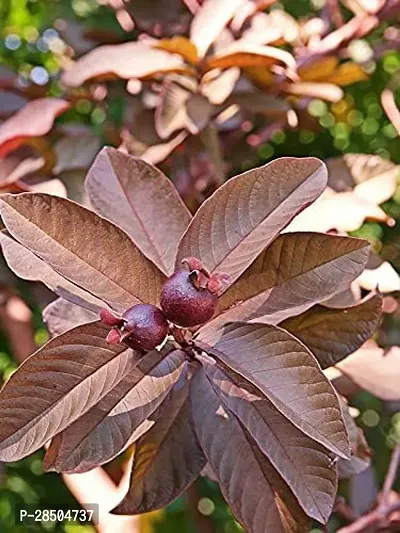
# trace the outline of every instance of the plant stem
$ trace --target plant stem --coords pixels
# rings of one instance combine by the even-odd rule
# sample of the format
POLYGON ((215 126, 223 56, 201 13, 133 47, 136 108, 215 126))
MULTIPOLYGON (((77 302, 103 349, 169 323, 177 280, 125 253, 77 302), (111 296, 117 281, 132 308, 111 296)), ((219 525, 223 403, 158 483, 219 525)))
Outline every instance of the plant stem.
POLYGON ((343 528, 339 529, 337 533, 363 533, 365 532, 372 533, 387 525, 389 519, 392 513, 400 510, 400 502, 390 503, 390 494, 395 481, 400 459, 400 444, 398 444, 393 451, 389 467, 386 476, 382 492, 382 498, 378 506, 371 512, 359 518, 349 525, 343 528))
POLYGON ((219 185, 223 184, 225 180, 224 163, 217 129, 214 123, 210 122, 204 129, 201 133, 201 138, 209 158, 214 168, 215 176, 215 183, 219 185))

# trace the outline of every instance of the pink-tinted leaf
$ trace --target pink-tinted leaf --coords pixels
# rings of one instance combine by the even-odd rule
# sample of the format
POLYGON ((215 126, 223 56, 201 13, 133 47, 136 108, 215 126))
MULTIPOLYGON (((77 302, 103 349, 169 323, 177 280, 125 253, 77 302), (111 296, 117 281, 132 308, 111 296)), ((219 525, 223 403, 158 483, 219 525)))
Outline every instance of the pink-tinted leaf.
POLYGON ((203 451, 220 484, 221 490, 236 517, 249 533, 263 533, 270 531, 276 533, 306 533, 309 529, 307 519, 291 492, 266 458, 257 447, 251 437, 231 412, 225 409, 210 384, 203 371, 199 371, 192 381, 191 402, 195 429, 203 451))
POLYGON ((128 233, 138 248, 166 274, 172 274, 178 243, 191 219, 191 215, 183 203, 173 185, 161 171, 140 159, 134 158, 112 148, 104 148, 97 157, 87 176, 86 185, 91 204, 98 213, 117 224, 128 233))
POLYGON ((288 331, 305 344, 316 357, 322 368, 334 365, 356 350, 373 335, 379 323, 382 313, 382 299, 380 295, 375 295, 356 305, 343 309, 331 309, 321 306, 314 306, 303 314, 287 319, 279 325, 288 331))
POLYGON ((216 365, 206 361, 202 361, 207 375, 214 390, 222 401, 226 408, 233 412, 250 433, 261 450, 267 457, 286 482, 307 514, 318 521, 326 523, 332 511, 337 488, 336 471, 332 461, 333 456, 326 452, 322 446, 307 437, 275 409, 272 403, 245 388, 245 386, 240 387, 221 370, 216 365))
POLYGON ((204 348, 226 365, 249 381, 263 393, 286 418, 307 435, 341 457, 349 457, 349 447, 338 399, 330 383, 321 370, 315 358, 307 348, 293 336, 281 328, 265 324, 233 324, 226 328, 225 332, 213 348, 204 348))
POLYGON ((296 83, 287 83, 282 86, 282 89, 286 92, 293 95, 309 97, 310 98, 319 98, 331 102, 337 102, 342 99, 344 94, 342 89, 336 85, 331 83, 302 82, 296 83))
POLYGON ((232 96, 230 100, 231 102, 247 109, 255 113, 259 113, 267 115, 269 117, 283 117, 291 108, 288 102, 271 94, 263 92, 254 92, 240 92, 232 96))
POLYGON ((142 78, 154 75, 160 72, 181 71, 185 69, 185 64, 182 58, 175 54, 169 54, 168 52, 151 47, 151 45, 140 42, 130 42, 116 45, 107 45, 98 47, 79 59, 67 70, 63 73, 62 80, 67 86, 78 87, 87 81, 98 78, 106 79, 116 77, 124 79, 137 78, 142 78))
POLYGON ((95 321, 98 319, 98 314, 92 311, 62 298, 58 298, 46 306, 43 311, 43 319, 51 335, 54 336, 62 334, 75 327, 87 323, 95 321))
POLYGON ((249 43, 242 39, 233 43, 220 51, 219 53, 210 57, 206 62, 206 69, 217 68, 229 68, 234 66, 242 68, 251 67, 269 66, 278 63, 292 69, 296 69, 296 63, 294 57, 287 51, 271 46, 265 46, 249 43))
MULTIPOLYGON (((319 199, 296 218, 288 228, 288 231, 312 231, 327 232, 335 229, 340 232, 347 232, 357 230, 362 225, 365 220, 373 220, 387 223, 389 225, 393 225, 394 221, 386 212, 377 205, 373 196, 370 201, 357 194, 356 190, 359 186, 353 191, 337 193, 327 189, 319 199)), ((375 198, 380 198, 377 194, 375 198)), ((367 184, 361 184, 362 187, 367 184)), ((375 185, 371 184, 373 189, 375 185)))
POLYGON ((54 270, 36 255, 20 244, 9 236, 4 232, 0 232, 0 242, 5 260, 12 271, 23 279, 31 281, 41 281, 59 296, 72 304, 76 304, 86 309, 90 312, 97 314, 102 307, 106 307, 107 304, 73 283, 69 281, 54 270))
POLYGON ((400 399, 400 347, 394 346, 386 351, 371 341, 348 357, 337 365, 340 371, 361 387, 379 398, 387 401, 400 399))
POLYGON ((157 302, 164 276, 134 245, 126 233, 103 218, 71 201, 42 194, 3 195, 1 199, 1 213, 5 224, 12 236, 47 263, 50 267, 73 283, 85 289, 106 302, 117 311, 122 311, 136 303, 142 302, 153 303, 157 302))
POLYGON ((239 7, 245 3, 245 0, 231 0, 228 2, 220 2, 220 0, 205 0, 202 5, 198 10, 192 21, 190 29, 190 41, 196 46, 198 54, 200 58, 204 57, 209 47, 220 34, 225 27, 232 18, 239 7))
POLYGON ((55 118, 64 112, 69 108, 70 104, 65 100, 57 98, 41 98, 29 102, 21 109, 9 119, 0 125, 0 157, 4 157, 9 152, 15 149, 22 144, 26 138, 42 136, 48 133, 53 125, 55 118))
POLYGON ((78 170, 82 169, 87 170, 92 163, 100 148, 100 140, 94 136, 89 134, 85 135, 67 136, 62 138, 54 145, 54 149, 56 157, 56 164, 54 168, 54 173, 58 175, 65 171, 78 170))
POLYGON ((219 105, 225 102, 232 92, 240 75, 240 69, 233 67, 222 72, 218 71, 210 71, 210 74, 216 72, 216 76, 212 79, 206 82, 202 79, 201 90, 202 92, 212 104, 219 105))
POLYGON ((99 323, 91 323, 74 329, 50 341, 25 361, 7 383, 0 393, 0 407, 2 414, 2 422, 0 430, 0 459, 4 461, 16 461, 39 449, 46 442, 99 402, 107 393, 115 387, 132 368, 138 357, 135 352, 120 345, 109 346, 105 340, 108 330, 99 323))
POLYGON ((20 180, 24 178, 29 178, 33 174, 38 172, 44 167, 45 163, 45 159, 42 157, 28 157, 24 159, 0 181, 0 189, 7 189, 11 185, 20 180))
POLYGON ((299 212, 318 197, 326 186, 327 175, 324 164, 316 158, 281 158, 262 167, 250 171, 231 179, 216 191, 211 197, 203 203, 190 224, 179 245, 176 264, 177 268, 183 258, 191 256, 198 257, 210 272, 219 271, 228 273, 234 281, 248 267, 264 248, 274 240, 278 234, 291 220, 299 212))
POLYGON ((311 307, 348 288, 350 284, 362 271, 368 259, 369 247, 368 242, 358 239, 311 233, 288 233, 280 236, 256 260, 228 291, 221 297, 217 313, 222 313, 203 328, 201 335, 218 335, 214 332, 222 325, 235 320, 256 320, 276 324, 291 316, 304 312, 311 307))
POLYGON ((68 473, 81 473, 92 469, 111 460, 139 438, 146 431, 154 425, 153 413, 166 397, 170 390, 186 370, 185 354, 180 351, 174 351, 165 357, 160 356, 159 352, 151 352, 145 356, 138 366, 125 376, 118 386, 107 395, 89 412, 58 436, 53 451, 49 451, 46 467, 68 473))
POLYGON ((200 474, 206 464, 206 460, 196 437, 188 396, 188 389, 187 382, 183 384, 178 382, 160 408, 154 426, 136 442, 134 459, 131 476, 129 490, 122 502, 113 510, 113 514, 137 514, 163 508, 177 498, 200 474))

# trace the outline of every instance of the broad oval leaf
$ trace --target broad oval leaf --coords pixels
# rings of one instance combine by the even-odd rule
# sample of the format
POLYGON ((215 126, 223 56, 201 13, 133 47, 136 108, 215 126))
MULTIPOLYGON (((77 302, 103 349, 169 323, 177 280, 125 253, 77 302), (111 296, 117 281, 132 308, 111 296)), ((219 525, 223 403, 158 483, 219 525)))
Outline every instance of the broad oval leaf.
POLYGON ((323 447, 306 436, 274 408, 272 403, 243 387, 238 386, 229 376, 214 364, 210 364, 211 361, 201 361, 213 388, 227 409, 231 410, 250 433, 260 449, 268 458, 290 488, 304 510, 309 516, 320 522, 326 523, 332 511, 337 489, 337 473, 332 460, 334 456, 325 451, 323 447))
POLYGON ((350 284, 362 271, 367 261, 369 253, 369 242, 358 239, 304 232, 280 235, 256 260, 221 298, 217 312, 221 314, 202 328, 200 337, 210 339, 211 332, 218 336, 217 330, 228 322, 244 320, 256 320, 276 324, 291 316, 301 313, 318 303, 348 288, 350 284))
POLYGON ((182 57, 152 47, 142 42, 129 42, 124 44, 99 46, 79 59, 67 70, 63 73, 62 80, 67 86, 78 87, 87 81, 98 78, 113 78, 117 77, 122 79, 141 78, 153 75, 160 72, 179 71, 185 70, 185 64, 182 57))
POLYGON ((70 102, 59 98, 39 98, 28 103, 9 119, 0 125, 0 157, 4 157, 9 152, 15 149, 23 143, 27 137, 38 137, 47 134, 51 129, 56 117, 60 115, 70 107, 70 102))
POLYGON ((308 521, 289 488, 285 485, 268 460, 257 447, 247 432, 232 413, 225 409, 206 377, 203 371, 199 371, 192 380, 190 397, 196 433, 204 453, 220 484, 221 490, 236 517, 249 533, 264 533, 268 531, 276 533, 304 533, 309 531, 308 521))
POLYGON ((62 298, 58 298, 45 307, 42 314, 43 315, 43 319, 51 335, 54 336, 59 335, 77 326, 96 321, 98 318, 98 314, 96 313, 62 298))
POLYGON ((192 21, 190 29, 190 40, 196 47, 199 58, 203 58, 209 47, 220 34, 240 6, 244 4, 246 0, 231 0, 228 2, 222 2, 219 0, 206 0, 198 10, 192 21))
POLYGON ((188 395, 188 383, 179 383, 172 389, 169 396, 160 407, 154 426, 141 437, 136 443, 129 490, 122 502, 113 510, 113 514, 137 514, 151 511, 165 507, 178 497, 200 474, 206 464, 206 460, 202 451, 195 432, 188 395))
POLYGON ((100 323, 93 323, 80 326, 50 341, 25 361, 5 385, 0 394, 0 409, 2 413, 2 423, 0 429, 0 459, 5 462, 18 460, 37 450, 52 437, 65 428, 96 404, 119 383, 138 361, 138 356, 134 351, 121 345, 108 345, 105 339, 109 330, 100 323))
POLYGON ((222 363, 241 375, 263 393, 284 416, 304 433, 337 455, 347 458, 349 454, 349 445, 338 399, 332 386, 321 370, 315 358, 307 348, 293 336, 284 330, 275 326, 264 324, 233 324, 226 328, 225 332, 214 347, 200 346, 207 352, 215 356, 222 363))
POLYGON ((337 365, 340 371, 361 387, 377 397, 387 401, 395 400, 400 400, 400 348, 397 346, 393 346, 386 351, 372 342, 362 347, 337 365))
POLYGON ((87 176, 86 185, 91 204, 98 213, 112 221, 128 233, 138 248, 162 270, 167 275, 173 272, 176 254, 179 241, 191 220, 191 216, 171 182, 161 171, 140 159, 132 157, 112 148, 104 148, 98 155, 87 176))
POLYGON ((139 302, 156 303, 165 277, 134 245, 126 233, 108 221, 100 217, 93 212, 71 201, 43 194, 24 193, 19 195, 3 195, 0 201, 1 212, 4 223, 13 237, 48 264, 54 270, 70 281, 108 303, 111 307, 120 312, 139 302))
POLYGON ((140 362, 116 387, 86 414, 58 436, 52 449, 50 448, 47 455, 46 468, 66 473, 80 473, 88 471, 111 460, 135 441, 154 424, 154 420, 147 420, 168 395, 170 390, 186 370, 185 354, 177 350, 165 356, 165 352, 149 352, 140 362))
POLYGON ((382 297, 377 294, 356 305, 343 309, 335 309, 322 306, 315 306, 304 313, 286 320, 279 326, 288 331, 305 344, 316 357, 322 369, 334 365, 356 350, 374 334, 382 315, 382 297))
POLYGON ((317 158, 281 158, 266 165, 247 172, 231 179, 221 187, 207 200, 203 203, 192 220, 179 245, 176 266, 179 267, 182 259, 191 256, 199 257, 207 269, 212 272, 219 271, 228 273, 235 281, 267 245, 272 242, 283 228, 289 224, 293 217, 318 197, 326 187, 327 175, 325 165, 317 158))
POLYGON ((59 296, 70 302, 97 314, 102 307, 106 306, 106 303, 69 281, 59 274, 33 253, 3 232, 0 232, 0 242, 3 254, 8 265, 13 272, 23 279, 42 282, 59 296))

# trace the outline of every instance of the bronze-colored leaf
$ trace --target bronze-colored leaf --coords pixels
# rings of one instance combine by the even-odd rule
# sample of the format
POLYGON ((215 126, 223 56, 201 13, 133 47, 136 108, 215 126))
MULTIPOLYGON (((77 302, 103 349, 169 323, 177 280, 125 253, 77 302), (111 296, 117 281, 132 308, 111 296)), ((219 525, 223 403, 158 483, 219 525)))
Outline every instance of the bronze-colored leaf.
POLYGON ((155 419, 152 415, 167 396, 170 390, 186 370, 185 354, 177 350, 165 356, 165 349, 162 353, 157 351, 149 352, 129 374, 95 406, 72 425, 58 435, 53 446, 47 453, 46 468, 67 473, 80 473, 88 471, 111 460, 133 443, 146 431, 153 426, 155 419))
POLYGON ((143 42, 129 42, 124 44, 99 46, 79 59, 63 73, 62 80, 67 86, 78 87, 89 80, 101 78, 102 79, 118 78, 127 79, 148 77, 160 72, 184 71, 186 67, 182 57, 154 48, 143 42))
POLYGON ((212 56, 205 61, 205 69, 219 68, 223 69, 236 66, 241 68, 267 66, 273 65, 279 63, 289 68, 296 69, 296 63, 294 57, 287 51, 271 46, 265 46, 249 43, 243 39, 229 45, 217 54, 212 56))
POLYGON ((105 339, 109 330, 99 323, 93 323, 80 326, 51 340, 25 361, 12 376, 0 393, 0 409, 2 413, 2 422, 0 430, 0 459, 7 462, 18 460, 37 450, 52 437, 65 428, 95 405, 127 375, 138 360, 137 353, 121 345, 108 345, 105 339))
POLYGON ((252 383, 260 392, 266 396, 281 413, 301 431, 333 452, 342 457, 349 457, 349 445, 338 399, 332 386, 321 370, 315 358, 307 348, 293 336, 281 328, 265 324, 233 324, 226 328, 225 332, 212 349, 202 344, 203 349, 216 357, 224 364, 252 383))
POLYGON ((97 314, 102 307, 107 307, 107 304, 90 293, 69 281, 54 270, 38 257, 24 246, 20 244, 3 231, 0 234, 0 243, 4 257, 8 265, 13 272, 23 279, 31 281, 41 281, 59 296, 67 301, 84 308, 97 314))
POLYGON ((252 439, 233 414, 224 408, 205 375, 203 369, 195 375, 191 385, 191 403, 196 432, 204 453, 220 484, 221 490, 236 517, 249 533, 264 533, 268 531, 276 533, 304 533, 309 531, 309 525, 304 513, 289 489, 279 477, 268 460, 259 450, 252 439))
POLYGON ((264 397, 257 396, 256 391, 250 391, 238 386, 215 364, 210 364, 211 361, 201 361, 214 390, 222 401, 226 408, 232 411, 249 432, 262 452, 266 456, 288 485, 304 510, 309 516, 320 522, 326 523, 332 511, 337 489, 337 473, 332 460, 334 456, 325 451, 323 447, 306 436, 291 423, 264 397))
POLYGON ((98 319, 98 314, 81 306, 75 304, 62 298, 58 298, 46 306, 43 311, 43 319, 51 335, 54 336, 62 334, 75 327, 87 323, 95 321, 98 319))
POLYGON ((217 312, 222 314, 203 327, 201 335, 210 339, 211 332, 229 322, 240 320, 256 320, 276 324, 291 316, 301 313, 318 303, 348 288, 351 282, 361 273, 368 259, 369 247, 368 242, 358 239, 311 233, 287 233, 280 236, 267 248, 238 280, 221 298, 217 312))
POLYGON ((192 21, 190 29, 190 40, 195 46, 197 50, 199 58, 203 58, 209 47, 220 34, 228 23, 232 18, 239 7, 246 2, 243 0, 231 0, 228 2, 222 2, 219 0, 205 0, 202 5, 198 10, 192 21))
POLYGON ((378 346, 372 341, 369 342, 337 365, 340 371, 361 387, 377 397, 387 401, 400 399, 400 348, 397 346, 393 346, 386 351, 378 346))
POLYGON ((272 242, 283 228, 288 225, 292 218, 320 195, 326 185, 327 176, 324 164, 316 158, 281 158, 266 165, 247 172, 231 179, 221 187, 200 207, 183 237, 178 249, 176 264, 177 268, 184 257, 193 256, 200 258, 206 268, 212 272, 221 271, 230 274, 233 280, 237 279, 267 245, 272 242))
POLYGON ((15 149, 22 144, 26 138, 43 136, 49 132, 53 125, 55 118, 67 110, 70 106, 68 101, 58 98, 39 98, 28 103, 21 109, 6 121, 0 125, 0 157, 4 157, 9 152, 15 149))
POLYGON ((316 306, 297 316, 287 319, 279 326, 288 331, 305 344, 316 357, 322 369, 334 365, 356 350, 373 335, 379 323, 382 313, 382 299, 380 295, 375 295, 356 305, 343 309, 332 309, 321 306, 316 306))
POLYGON ((113 514, 136 514, 152 511, 166 506, 174 500, 198 477, 205 466, 206 460, 195 434, 188 394, 188 382, 182 384, 178 382, 159 409, 154 426, 136 442, 134 459, 128 493, 119 505, 113 510, 113 514))
POLYGON ((291 108, 290 104, 287 101, 272 94, 264 92, 254 92, 242 92, 232 95, 229 101, 247 109, 254 113, 258 113, 266 115, 270 117, 283 117, 291 108))
POLYGON ((86 185, 91 204, 98 213, 112 221, 128 233, 138 248, 162 270, 167 275, 173 272, 178 243, 191 219, 191 215, 183 203, 173 185, 161 171, 140 159, 132 157, 112 148, 104 148, 97 157, 87 176, 86 185))
POLYGON ((157 303, 164 276, 134 245, 126 233, 103 218, 71 201, 43 194, 27 194, 5 195, 1 198, 1 212, 4 223, 13 237, 48 264, 52 268, 70 281, 108 303, 111 307, 120 312, 138 302, 157 303))
POLYGON ((190 40, 183 36, 175 36, 169 39, 163 39, 157 42, 153 47, 159 49, 164 50, 170 53, 177 54, 184 58, 188 62, 192 64, 196 64, 198 60, 198 55, 196 47, 190 40))

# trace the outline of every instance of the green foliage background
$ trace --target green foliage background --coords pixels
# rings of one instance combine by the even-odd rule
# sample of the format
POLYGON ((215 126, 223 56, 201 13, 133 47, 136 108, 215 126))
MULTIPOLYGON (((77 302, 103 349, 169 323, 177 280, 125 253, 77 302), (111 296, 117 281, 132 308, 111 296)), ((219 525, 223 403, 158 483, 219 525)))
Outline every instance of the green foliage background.
MULTIPOLYGON (((259 147, 257 155, 260 164, 282 155, 329 157, 351 152, 378 154, 400 164, 399 140, 394 128, 387 118, 380 104, 380 94, 389 82, 394 83, 400 79, 400 54, 391 52, 378 61, 369 80, 346 88, 346 98, 337 104, 327 104, 318 100, 311 102, 309 112, 323 128, 317 133, 307 129, 289 132, 279 131, 274 134, 270 142, 259 147)), ((86 27, 106 29, 122 34, 111 10, 99 6, 96 0, 3 0, 0 4, 0 65, 7 66, 27 79, 35 67, 43 67, 48 74, 50 82, 48 94, 56 96, 60 91, 57 82, 59 66, 51 50, 46 44, 46 36, 62 18, 82 20, 86 27)), ((43 474, 42 464, 43 452, 38 452, 25 460, 3 467, 0 476, 0 531, 6 533, 19 532, 14 524, 13 513, 16 505, 35 504, 49 508, 76 504, 57 474, 43 474)), ((393 440, 400 438, 400 416, 391 414, 397 409, 388 410, 388 406, 367 393, 361 393, 351 401, 360 411, 360 424, 374 453, 373 463, 378 481, 382 483, 387 467, 393 440)), ((242 530, 233 519, 216 486, 204 479, 198 481, 198 489, 202 497, 200 510, 215 521, 218 533, 234 533, 242 530)), ((180 498, 167 509, 152 518, 151 523, 143 522, 143 531, 162 533, 193 533, 196 529, 184 499, 180 498)), ((356 234, 369 240, 400 271, 400 225, 390 229, 369 221, 356 234)), ((86 100, 78 101, 74 111, 69 112, 68 118, 92 125, 100 136, 106 116, 103 110, 86 100)), ((0 333, 0 376, 5 380, 16 367, 8 344, 6 332, 0 333)), ((18 282, 17 289, 31 306, 34 313, 36 339, 39 344, 46 341, 47 334, 26 284, 18 282)), ((289 0, 282 2, 283 7, 296 17, 311 13, 320 7, 321 1, 289 0)), ((43 524, 31 530, 76 533, 94 531, 91 526, 43 524)), ((106 114, 115 122, 119 121, 123 111, 121 101, 117 98, 109 102, 106 114)), ((400 219, 400 188, 395 196, 384 207, 395 219, 400 219)), ((245 159, 237 170, 245 170, 254 163, 245 159)), ((334 518, 329 525, 329 531, 335 531, 339 524, 334 518)), ((370 37, 377 40, 381 28, 370 37)), ((341 489, 346 495, 346 483, 341 489)))

